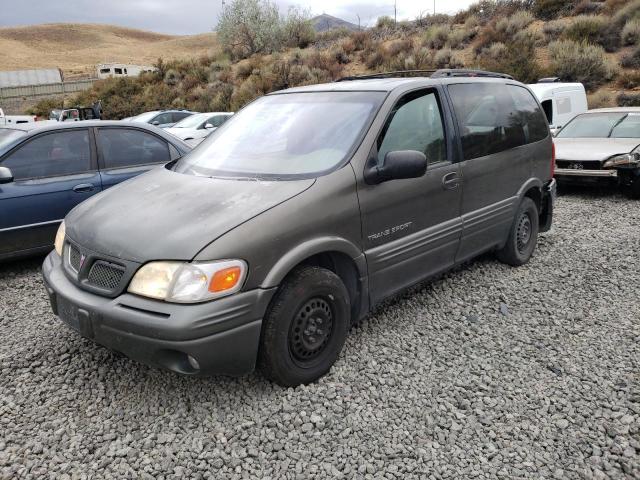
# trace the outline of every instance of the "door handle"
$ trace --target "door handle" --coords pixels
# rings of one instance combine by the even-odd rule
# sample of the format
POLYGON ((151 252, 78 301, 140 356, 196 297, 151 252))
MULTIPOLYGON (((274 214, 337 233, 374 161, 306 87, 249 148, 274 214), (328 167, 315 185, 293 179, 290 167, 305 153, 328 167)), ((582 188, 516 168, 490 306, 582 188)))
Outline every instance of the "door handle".
POLYGON ((73 191, 77 193, 82 193, 89 192, 94 190, 94 185, 90 183, 86 183, 84 184, 80 184, 73 187, 73 191))
POLYGON ((456 172, 452 172, 445 175, 442 179, 442 185, 444 189, 451 190, 459 188, 459 177, 456 172))

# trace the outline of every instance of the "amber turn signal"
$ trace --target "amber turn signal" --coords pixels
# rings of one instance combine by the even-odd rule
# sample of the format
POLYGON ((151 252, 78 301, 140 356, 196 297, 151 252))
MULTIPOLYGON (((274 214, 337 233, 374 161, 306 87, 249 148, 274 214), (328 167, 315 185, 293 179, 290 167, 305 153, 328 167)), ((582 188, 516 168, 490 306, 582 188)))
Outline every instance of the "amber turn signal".
POLYGON ((209 285, 209 291, 215 293, 229 290, 235 287, 238 283, 241 277, 242 272, 240 267, 234 266, 219 271, 214 274, 209 285))

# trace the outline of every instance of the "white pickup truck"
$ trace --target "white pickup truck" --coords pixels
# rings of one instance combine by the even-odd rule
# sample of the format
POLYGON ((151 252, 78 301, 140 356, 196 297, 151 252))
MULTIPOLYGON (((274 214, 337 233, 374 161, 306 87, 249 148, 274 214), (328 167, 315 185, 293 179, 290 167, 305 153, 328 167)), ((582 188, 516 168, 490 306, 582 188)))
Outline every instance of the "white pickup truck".
POLYGON ((0 107, 0 127, 14 125, 18 124, 31 123, 37 121, 37 117, 33 116, 26 115, 10 116, 5 115, 3 110, 0 107))

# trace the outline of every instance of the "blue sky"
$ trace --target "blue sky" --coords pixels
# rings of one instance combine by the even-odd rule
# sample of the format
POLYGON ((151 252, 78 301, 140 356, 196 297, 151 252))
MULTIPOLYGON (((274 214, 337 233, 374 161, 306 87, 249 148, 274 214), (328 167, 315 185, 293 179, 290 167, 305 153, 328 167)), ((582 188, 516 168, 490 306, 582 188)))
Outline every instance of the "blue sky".
MULTIPOLYGON (((0 0, 0 4, 5 4, 5 8, 0 8, 0 26, 12 26, 45 23, 71 22, 78 23, 106 23, 172 34, 192 34, 210 31, 215 25, 221 8, 222 0, 21 0, 0 0)), ((395 0, 275 0, 281 7, 284 12, 289 5, 297 5, 310 10, 314 15, 325 13, 356 23, 359 14, 363 25, 372 25, 380 15, 393 15, 395 0)), ((433 0, 397 0, 398 15, 399 19, 414 19, 419 13, 433 13, 433 0)), ((453 13, 470 5, 474 0, 435 0, 436 10, 440 13, 453 13)))

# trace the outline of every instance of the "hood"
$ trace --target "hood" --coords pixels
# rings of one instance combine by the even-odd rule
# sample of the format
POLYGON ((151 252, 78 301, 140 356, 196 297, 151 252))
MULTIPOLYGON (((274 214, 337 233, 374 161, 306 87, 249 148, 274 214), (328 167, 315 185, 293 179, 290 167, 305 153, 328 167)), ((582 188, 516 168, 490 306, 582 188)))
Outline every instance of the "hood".
POLYGON ((82 246, 99 253, 131 261, 142 263, 153 260, 190 260, 204 247, 230 230, 265 211, 295 196, 312 186, 315 180, 279 181, 274 182, 200 177, 176 173, 162 167, 108 189, 77 206, 65 219, 67 235, 82 246))
POLYGON ((640 139, 628 138, 554 138, 554 142, 556 150, 556 159, 561 160, 592 161, 603 161, 614 155, 628 153, 635 149, 640 143, 640 139))

